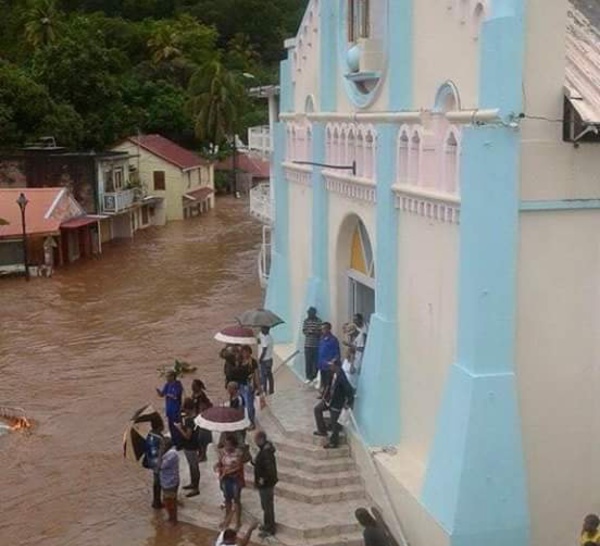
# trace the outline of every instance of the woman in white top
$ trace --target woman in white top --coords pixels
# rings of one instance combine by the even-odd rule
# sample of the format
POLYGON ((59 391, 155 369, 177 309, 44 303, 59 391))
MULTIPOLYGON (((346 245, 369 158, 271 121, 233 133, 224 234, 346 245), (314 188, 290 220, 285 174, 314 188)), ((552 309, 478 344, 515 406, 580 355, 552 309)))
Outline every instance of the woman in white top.
POLYGON ((356 362, 356 349, 353 347, 349 347, 346 353, 346 357, 342 364, 342 369, 346 376, 352 387, 356 390, 357 386, 358 376, 359 370, 358 366, 356 362))

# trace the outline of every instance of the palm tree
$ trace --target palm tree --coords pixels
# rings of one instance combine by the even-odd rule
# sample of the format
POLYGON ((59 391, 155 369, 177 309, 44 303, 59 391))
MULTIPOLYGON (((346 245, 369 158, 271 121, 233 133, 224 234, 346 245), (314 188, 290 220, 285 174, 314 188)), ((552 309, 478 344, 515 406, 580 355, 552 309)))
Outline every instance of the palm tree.
POLYGON ((178 32, 172 25, 160 23, 155 29, 151 37, 148 41, 148 46, 152 53, 152 59, 155 64, 159 64, 165 62, 171 62, 182 56, 182 50, 180 44, 180 36, 178 32))
POLYGON ((55 0, 34 0, 29 3, 29 8, 25 14, 25 38, 29 44, 36 48, 50 44, 56 39, 56 29, 60 16, 60 12, 57 7, 55 0))
POLYGON ((202 142, 217 146, 223 144, 235 133, 244 99, 244 89, 234 73, 226 69, 218 58, 207 63, 197 70, 191 78, 188 91, 190 96, 188 106, 194 121, 195 134, 202 142))

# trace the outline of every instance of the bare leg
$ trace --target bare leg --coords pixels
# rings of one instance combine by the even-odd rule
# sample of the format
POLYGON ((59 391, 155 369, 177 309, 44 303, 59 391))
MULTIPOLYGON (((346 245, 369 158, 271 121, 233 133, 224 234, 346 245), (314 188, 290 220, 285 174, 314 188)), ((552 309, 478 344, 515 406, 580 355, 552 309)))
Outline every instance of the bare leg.
POLYGON ((239 500, 235 502, 234 507, 235 505, 236 524, 235 529, 239 531, 241 527, 242 507, 241 500, 239 500))
POLYGON ((233 508, 232 501, 228 500, 226 500, 225 505, 225 516, 224 520, 221 525, 222 529, 227 529, 230 525, 233 514, 233 508))

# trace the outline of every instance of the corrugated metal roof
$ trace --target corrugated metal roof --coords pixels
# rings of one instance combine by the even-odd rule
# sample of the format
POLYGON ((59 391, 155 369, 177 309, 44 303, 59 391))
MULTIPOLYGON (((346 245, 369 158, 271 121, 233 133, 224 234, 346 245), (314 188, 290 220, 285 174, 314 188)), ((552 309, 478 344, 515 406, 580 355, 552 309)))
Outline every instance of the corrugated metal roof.
POLYGON ((178 167, 183 170, 191 169, 197 167, 208 164, 208 163, 195 153, 158 134, 149 134, 151 135, 130 136, 128 140, 153 154, 178 167))
POLYGON ((585 123, 594 124, 600 124, 600 0, 576 0, 570 7, 568 15, 565 89, 567 96, 585 123))

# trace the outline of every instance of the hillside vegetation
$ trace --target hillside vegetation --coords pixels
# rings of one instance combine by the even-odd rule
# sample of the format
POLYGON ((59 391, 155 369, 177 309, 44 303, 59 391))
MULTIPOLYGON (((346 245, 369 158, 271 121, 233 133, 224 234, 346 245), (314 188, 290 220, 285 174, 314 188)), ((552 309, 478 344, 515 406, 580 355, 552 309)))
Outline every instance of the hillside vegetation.
POLYGON ((307 0, 0 0, 0 148, 18 147, 43 135, 54 136, 59 144, 73 148, 106 148, 127 134, 158 132, 190 147, 207 150, 216 144, 222 147, 234 132, 243 135, 247 126, 266 122, 266 105, 247 99, 247 88, 276 82, 278 62, 283 54, 283 39, 294 34, 307 0))

